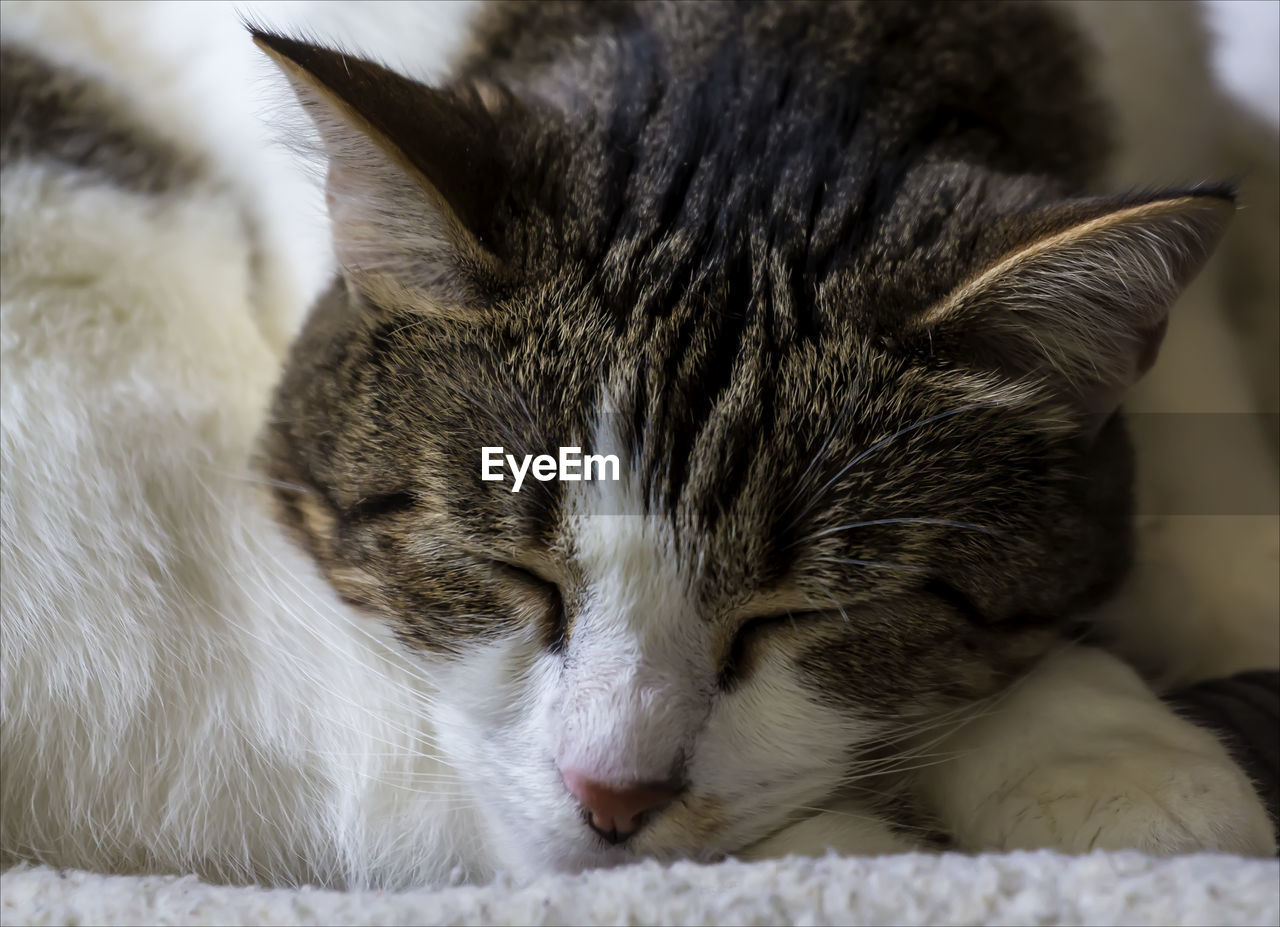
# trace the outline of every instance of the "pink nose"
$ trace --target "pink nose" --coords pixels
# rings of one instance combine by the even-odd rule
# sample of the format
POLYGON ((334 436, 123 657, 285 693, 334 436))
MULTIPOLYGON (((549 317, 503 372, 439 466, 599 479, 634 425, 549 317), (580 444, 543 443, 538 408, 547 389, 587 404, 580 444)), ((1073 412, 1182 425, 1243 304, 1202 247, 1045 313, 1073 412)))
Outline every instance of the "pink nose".
POLYGON ((644 783, 617 788, 594 781, 573 770, 562 770, 562 777, 566 787, 583 805, 590 814, 590 826, 609 842, 614 844, 622 842, 639 828, 639 819, 644 813, 664 807, 678 795, 680 789, 669 783, 644 783))

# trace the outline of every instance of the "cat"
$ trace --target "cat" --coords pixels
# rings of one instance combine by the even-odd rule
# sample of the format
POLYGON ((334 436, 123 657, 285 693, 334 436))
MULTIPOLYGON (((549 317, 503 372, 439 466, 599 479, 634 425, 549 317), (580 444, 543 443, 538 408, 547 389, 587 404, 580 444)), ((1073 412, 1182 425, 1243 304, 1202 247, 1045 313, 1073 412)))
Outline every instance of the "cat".
POLYGON ((193 872, 214 881, 397 887, 661 860, 936 848, 1275 852, 1260 799, 1214 736, 1172 713, 1133 668, 1104 649, 1071 642, 1074 620, 1117 590, 1129 555, 1131 464, 1118 404, 1154 359, 1169 305, 1207 257, 1234 210, 1225 186, 1098 197, 1105 117, 1087 85, 1079 39, 1052 8, 1026 5, 625 4, 486 7, 446 87, 433 89, 359 58, 258 28, 256 42, 285 71, 319 130, 338 277, 323 290, 280 366, 293 284, 261 285, 279 246, 255 201, 110 89, 21 43, 3 49, 3 696, 0 849, 6 857, 110 871, 193 872), (621 482, 536 483, 520 494, 479 478, 483 446, 526 455, 569 445, 616 450, 628 466, 621 482))

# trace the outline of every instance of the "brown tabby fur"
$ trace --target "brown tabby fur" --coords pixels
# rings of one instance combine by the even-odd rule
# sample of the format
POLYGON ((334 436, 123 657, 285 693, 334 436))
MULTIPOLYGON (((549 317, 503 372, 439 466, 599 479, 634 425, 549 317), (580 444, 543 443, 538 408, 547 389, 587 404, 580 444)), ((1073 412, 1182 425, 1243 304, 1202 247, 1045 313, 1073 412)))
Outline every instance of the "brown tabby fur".
POLYGON ((811 677, 817 697, 894 717, 996 690, 1120 580, 1129 557, 1130 456, 1117 402, 1155 354, 1168 304, 1204 260, 1230 212, 1230 193, 1216 189, 1098 198, 1089 188, 1106 153, 1104 116, 1085 79, 1085 50, 1053 10, 1037 3, 518 3, 489 9, 448 87, 429 89, 367 62, 277 36, 259 34, 323 125, 343 277, 317 306, 293 349, 263 444, 264 467, 280 484, 282 515, 345 598, 393 625, 408 646, 449 653, 528 621, 541 621, 550 648, 570 640, 581 577, 561 483, 531 483, 521 494, 479 478, 480 447, 499 444, 517 456, 616 439, 642 510, 669 518, 680 558, 692 568, 699 611, 687 618, 721 627, 720 686, 733 687, 761 648, 781 648, 811 677))

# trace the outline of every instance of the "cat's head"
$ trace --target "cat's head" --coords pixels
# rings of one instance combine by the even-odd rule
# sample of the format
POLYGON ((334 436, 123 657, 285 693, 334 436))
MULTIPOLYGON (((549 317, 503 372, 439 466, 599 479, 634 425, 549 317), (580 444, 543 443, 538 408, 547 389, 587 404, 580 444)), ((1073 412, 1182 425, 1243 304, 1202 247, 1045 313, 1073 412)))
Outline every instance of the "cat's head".
POLYGON ((648 123, 632 134, 598 120, 581 125, 488 82, 452 92, 429 89, 360 60, 278 37, 260 35, 317 121, 329 161, 327 188, 342 278, 316 308, 293 349, 263 444, 267 470, 279 482, 282 517, 340 594, 414 653, 436 681, 431 717, 447 759, 473 784, 508 866, 571 869, 643 856, 708 858, 737 851, 875 770, 892 770, 941 711, 991 695, 1054 642, 1065 620, 1109 591, 1127 562, 1130 471, 1117 404, 1154 358, 1170 303, 1207 256, 1232 211, 1229 196, 1207 191, 1112 199, 1063 199, 1047 180, 975 167, 940 141, 929 153, 869 153, 864 164, 807 156, 796 135, 753 143, 757 161, 741 160, 719 125, 697 128, 698 152, 669 152, 690 134, 648 123), (620 480, 482 480, 482 448, 496 446, 519 458, 571 448, 619 457, 620 480))

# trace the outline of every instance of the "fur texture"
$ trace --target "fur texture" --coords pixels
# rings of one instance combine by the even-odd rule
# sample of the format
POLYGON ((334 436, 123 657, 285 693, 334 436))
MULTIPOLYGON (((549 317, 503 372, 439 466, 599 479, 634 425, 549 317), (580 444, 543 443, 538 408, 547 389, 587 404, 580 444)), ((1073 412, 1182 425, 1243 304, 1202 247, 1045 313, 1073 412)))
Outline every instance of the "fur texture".
POLYGON ((25 151, 4 163, 4 779, 0 846, 6 854, 106 870, 191 871, 222 880, 397 885, 612 864, 635 858, 884 851, 944 838, 963 848, 1132 846, 1163 853, 1205 847, 1267 854, 1275 846, 1258 797, 1215 739, 1169 712, 1130 669, 1099 649, 1052 646, 1063 625, 1116 586, 1126 559, 1129 471, 1116 402, 1150 362, 1170 300, 1207 254, 1229 211, 1219 188, 1106 200, 1081 195, 1100 154, 1093 104, 1064 25, 1043 13, 760 7, 621 7, 494 12, 443 92, 311 45, 265 35, 320 127, 341 279, 319 300, 292 351, 268 417, 279 344, 251 206, 213 158, 174 189, 140 189, 25 151), (568 443, 626 454, 623 483, 541 484, 517 496, 479 480, 479 447, 499 443, 521 454, 568 443), (602 844, 559 778, 570 767, 605 782, 678 781, 683 794, 619 847, 602 844), (829 67, 871 79, 868 48, 956 50, 955 95, 942 116, 926 110, 931 69, 903 64, 861 108, 828 93, 829 67), (1002 28, 1063 48, 1047 59, 1034 42, 986 72, 974 64, 1002 28), (769 56, 779 33, 816 46, 793 70, 769 56), (1134 271, 1127 300, 1097 268, 1119 254, 1134 271), (1034 86, 1073 73, 1054 111, 1034 86), (1102 301, 1115 309, 1112 330, 1079 322, 1102 301), (998 87, 994 113, 972 109, 998 87), (412 115, 435 114, 425 139, 412 115))

